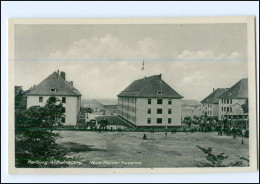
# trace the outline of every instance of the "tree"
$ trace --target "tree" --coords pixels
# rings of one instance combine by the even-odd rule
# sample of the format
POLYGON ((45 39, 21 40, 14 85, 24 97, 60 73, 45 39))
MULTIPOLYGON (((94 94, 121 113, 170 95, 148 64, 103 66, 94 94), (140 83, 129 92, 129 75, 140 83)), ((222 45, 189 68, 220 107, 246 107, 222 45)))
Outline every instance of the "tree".
POLYGON ((228 156, 223 153, 216 155, 212 153, 212 147, 204 148, 198 145, 195 146, 202 151, 205 155, 205 157, 209 163, 204 164, 203 166, 206 167, 235 167, 248 166, 249 164, 249 159, 245 157, 240 157, 238 156, 240 160, 233 162, 227 163, 228 156), (245 165, 243 161, 246 161, 246 163, 245 165))
POLYGON ((58 159, 63 159, 66 153, 66 149, 56 143, 56 140, 60 137, 59 133, 53 133, 53 127, 62 124, 62 119, 64 116, 63 106, 61 102, 55 97, 50 97, 44 107, 36 106, 31 107, 24 111, 19 112, 16 119, 15 144, 15 149, 16 167, 58 167, 58 165, 44 165, 30 164, 29 161, 48 161, 58 159))
POLYGON ((241 105, 243 112, 247 114, 249 112, 248 99, 246 99, 245 103, 241 105))

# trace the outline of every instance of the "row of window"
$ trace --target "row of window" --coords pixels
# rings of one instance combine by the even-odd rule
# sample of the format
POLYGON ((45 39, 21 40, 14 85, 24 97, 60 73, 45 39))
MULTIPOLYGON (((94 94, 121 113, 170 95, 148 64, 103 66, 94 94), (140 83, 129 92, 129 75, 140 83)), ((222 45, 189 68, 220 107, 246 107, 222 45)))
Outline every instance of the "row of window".
MULTIPOLYGON (((156 118, 157 122, 156 120, 157 124, 162 124, 162 118, 157 118, 157 120, 156 118)), ((151 124, 152 122, 151 123, 151 118, 147 118, 147 124, 151 124)), ((168 124, 171 124, 172 121, 171 118, 168 118, 168 124)))
POLYGON ((206 107, 204 106, 211 108, 212 108, 212 104, 205 105, 204 103, 203 107, 206 107))
MULTIPOLYGON (((62 97, 62 103, 66 103, 66 97, 62 97)), ((43 102, 43 97, 40 96, 39 98, 39 102, 43 102)))
POLYGON ((223 99, 221 100, 222 104, 232 104, 232 99, 223 99))
POLYGON ((119 102, 124 102, 135 103, 135 98, 119 98, 119 102))
POLYGON ((125 111, 135 112, 136 110, 136 108, 134 107, 124 105, 120 106, 122 105, 118 106, 123 108, 121 109, 127 110, 125 111))
MULTIPOLYGON (((163 109, 159 108, 157 110, 157 114, 162 114, 163 113, 163 109)), ((150 114, 151 114, 151 108, 148 108, 147 113, 150 114)), ((168 109, 168 114, 172 114, 172 109, 168 109)))
POLYGON ((203 114, 207 113, 207 115, 212 115, 212 111, 204 111, 203 109, 203 114))
POLYGON ((232 112, 232 107, 222 107, 221 110, 225 112, 232 112))
MULTIPOLYGON (((163 99, 157 99, 157 104, 163 104, 163 99)), ((171 105, 172 104, 172 100, 170 99, 168 99, 168 105, 171 105)), ((152 99, 148 99, 148 104, 151 104, 152 103, 152 99)))
POLYGON ((136 117, 133 116, 127 113, 123 112, 119 110, 118 113, 119 114, 123 116, 121 117, 124 117, 126 119, 131 120, 135 122, 136 122, 136 117))

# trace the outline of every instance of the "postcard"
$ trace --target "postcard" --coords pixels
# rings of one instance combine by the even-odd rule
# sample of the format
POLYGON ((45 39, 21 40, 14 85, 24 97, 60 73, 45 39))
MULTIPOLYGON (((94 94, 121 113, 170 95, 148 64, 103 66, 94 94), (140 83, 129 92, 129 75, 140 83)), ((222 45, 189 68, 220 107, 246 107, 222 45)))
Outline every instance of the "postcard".
POLYGON ((243 17, 206 17, 164 18, 87 18, 9 19, 9 82, 9 131, 9 174, 65 174, 174 173, 237 172, 255 171, 257 167, 257 138, 255 29, 254 17, 247 16, 243 17))

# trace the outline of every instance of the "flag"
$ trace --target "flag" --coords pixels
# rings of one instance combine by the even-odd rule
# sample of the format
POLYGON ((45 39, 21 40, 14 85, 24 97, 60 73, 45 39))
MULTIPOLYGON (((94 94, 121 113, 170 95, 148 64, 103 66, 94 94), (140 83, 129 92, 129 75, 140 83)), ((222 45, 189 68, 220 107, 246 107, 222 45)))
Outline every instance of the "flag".
POLYGON ((143 61, 142 72, 144 69, 144 59, 143 61))

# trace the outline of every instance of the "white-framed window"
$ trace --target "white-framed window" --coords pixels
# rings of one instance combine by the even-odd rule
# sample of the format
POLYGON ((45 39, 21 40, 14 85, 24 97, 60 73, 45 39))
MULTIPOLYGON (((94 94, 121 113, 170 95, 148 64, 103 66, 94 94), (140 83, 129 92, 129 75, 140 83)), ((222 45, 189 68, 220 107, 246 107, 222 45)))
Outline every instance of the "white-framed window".
POLYGON ((161 91, 157 91, 157 95, 162 95, 164 93, 161 91))
POLYGON ((62 97, 62 103, 66 103, 66 97, 62 97))
POLYGON ((168 101, 168 105, 171 105, 172 103, 172 99, 169 99, 168 101))
POLYGON ((172 110, 170 109, 168 109, 168 114, 172 114, 172 110))
POLYGON ((58 90, 55 88, 50 88, 50 92, 56 92, 58 90))
POLYGON ((39 97, 39 102, 43 102, 43 97, 39 97))
POLYGON ((171 124, 171 118, 168 118, 168 124, 171 124))

